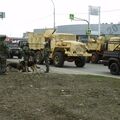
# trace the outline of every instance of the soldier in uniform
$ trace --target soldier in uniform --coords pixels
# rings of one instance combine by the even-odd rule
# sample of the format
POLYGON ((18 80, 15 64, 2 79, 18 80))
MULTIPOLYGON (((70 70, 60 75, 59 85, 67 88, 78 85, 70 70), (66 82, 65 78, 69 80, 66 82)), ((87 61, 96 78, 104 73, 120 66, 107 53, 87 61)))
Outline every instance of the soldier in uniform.
POLYGON ((23 47, 23 59, 25 62, 25 70, 23 70, 29 72, 28 64, 30 57, 30 53, 29 44, 27 42, 23 47))
POLYGON ((6 37, 7 36, 3 35, 1 36, 0 37, 0 74, 5 74, 6 72, 6 64, 7 54, 8 48, 5 42, 6 37))
POLYGON ((46 70, 45 73, 48 73, 49 71, 49 62, 50 48, 50 38, 45 38, 44 52, 44 61, 46 66, 46 70))

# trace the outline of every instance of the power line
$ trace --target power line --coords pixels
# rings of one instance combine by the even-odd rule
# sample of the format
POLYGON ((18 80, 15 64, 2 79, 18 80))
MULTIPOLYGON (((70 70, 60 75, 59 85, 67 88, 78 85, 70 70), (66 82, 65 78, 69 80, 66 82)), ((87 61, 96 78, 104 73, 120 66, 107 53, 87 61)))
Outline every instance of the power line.
POLYGON ((115 12, 120 11, 120 9, 111 9, 113 10, 109 10, 101 11, 102 12, 115 12))

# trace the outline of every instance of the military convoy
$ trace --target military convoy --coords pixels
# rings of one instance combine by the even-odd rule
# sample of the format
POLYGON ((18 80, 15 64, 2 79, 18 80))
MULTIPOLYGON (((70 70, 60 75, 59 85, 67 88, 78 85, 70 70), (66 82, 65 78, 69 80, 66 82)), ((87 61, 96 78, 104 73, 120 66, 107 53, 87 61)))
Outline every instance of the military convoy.
POLYGON ((98 40, 92 39, 89 40, 87 44, 77 41, 76 40, 76 35, 72 34, 58 33, 51 34, 54 32, 51 30, 46 30, 45 32, 41 33, 34 33, 32 32, 28 33, 28 38, 29 48, 35 52, 36 56, 37 63, 42 64, 43 62, 43 51, 44 47, 45 37, 49 37, 51 39, 50 44, 51 52, 50 57, 50 61, 51 65, 52 63, 57 67, 61 67, 63 66, 65 61, 72 62, 74 62, 77 67, 84 67, 86 60, 86 58, 90 58, 92 63, 96 63, 100 61, 100 63, 102 63, 110 69, 111 74, 112 74, 116 75, 120 73, 120 37, 107 37, 107 40, 105 37, 101 36, 96 39, 98 40), (90 53, 92 53, 92 57, 91 55, 90 53))
POLYGON ((45 37, 49 37, 51 39, 50 44, 51 52, 50 57, 50 61, 51 65, 52 63, 57 67, 61 67, 63 66, 65 61, 72 62, 74 62, 77 67, 83 67, 85 64, 86 63, 85 56, 89 56, 92 54, 88 54, 87 51, 86 45, 84 43, 76 41, 76 35, 72 34, 58 33, 53 33, 53 30, 46 30, 42 33, 28 33, 28 38, 29 48, 35 52, 36 56, 37 62, 41 64, 42 62, 43 64, 43 51, 44 47, 45 37))
MULTIPOLYGON (((43 64, 44 60, 44 54, 43 52, 44 48, 45 38, 49 38, 50 40, 50 50, 51 48, 50 56, 49 60, 50 64, 54 64, 54 66, 59 67, 63 67, 65 61, 72 62, 74 62, 77 68, 78 67, 84 67, 84 66, 86 62, 86 58, 90 58, 92 63, 97 63, 98 61, 106 66, 110 69, 111 74, 116 75, 120 74, 120 37, 112 37, 105 39, 106 38, 101 36, 96 39, 98 40, 92 39, 86 44, 76 40, 76 36, 75 34, 61 33, 57 33, 50 29, 48 29, 41 33, 37 33, 31 32, 28 33, 28 37, 26 40, 22 41, 19 42, 19 46, 22 48, 23 45, 24 47, 24 44, 29 43, 29 47, 35 54, 37 63, 42 64, 43 64), (91 55, 90 53, 92 53, 92 57, 91 55)), ((20 57, 18 54, 18 58, 22 58, 22 54, 20 54, 20 57)), ((9 53, 9 48, 7 48, 7 49, 9 53)), ((12 54, 11 57, 13 56, 12 54)))

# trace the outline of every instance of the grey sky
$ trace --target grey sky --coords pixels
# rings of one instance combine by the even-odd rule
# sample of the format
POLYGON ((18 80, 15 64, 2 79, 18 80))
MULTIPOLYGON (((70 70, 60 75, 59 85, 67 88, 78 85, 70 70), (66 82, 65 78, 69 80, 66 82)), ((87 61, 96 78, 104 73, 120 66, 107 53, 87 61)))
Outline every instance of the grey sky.
MULTIPOLYGON (((33 31, 34 28, 44 28, 53 27, 53 5, 51 1, 52 0, 0 0, 0 10, 1 12, 5 12, 6 16, 6 18, 2 20, 1 18, 0 21, 0 34, 5 34, 9 36, 23 37, 22 36, 22 34, 27 31, 33 31)), ((100 6, 101 8, 101 23, 112 23, 110 22, 116 23, 120 22, 119 17, 120 16, 119 1, 117 0, 53 0, 55 5, 55 13, 56 11, 55 18, 56 16, 55 22, 56 26, 60 25, 73 24, 81 24, 85 22, 79 21, 72 21, 72 23, 69 19, 69 14, 72 13, 77 17, 85 19, 88 19, 88 7, 89 5, 96 6, 100 6)), ((98 23, 98 17, 96 16, 91 16, 91 23, 98 23)))

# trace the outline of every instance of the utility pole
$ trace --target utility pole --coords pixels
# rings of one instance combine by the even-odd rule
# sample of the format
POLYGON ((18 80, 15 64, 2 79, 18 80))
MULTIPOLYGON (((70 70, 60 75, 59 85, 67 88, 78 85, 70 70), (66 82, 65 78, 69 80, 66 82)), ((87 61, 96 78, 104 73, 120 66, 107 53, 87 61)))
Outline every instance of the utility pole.
POLYGON ((56 29, 55 24, 55 5, 53 1, 54 0, 51 0, 51 1, 53 5, 53 25, 54 31, 56 29))

